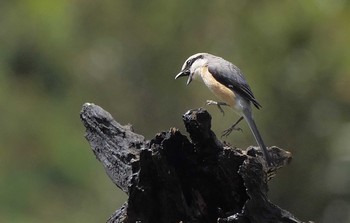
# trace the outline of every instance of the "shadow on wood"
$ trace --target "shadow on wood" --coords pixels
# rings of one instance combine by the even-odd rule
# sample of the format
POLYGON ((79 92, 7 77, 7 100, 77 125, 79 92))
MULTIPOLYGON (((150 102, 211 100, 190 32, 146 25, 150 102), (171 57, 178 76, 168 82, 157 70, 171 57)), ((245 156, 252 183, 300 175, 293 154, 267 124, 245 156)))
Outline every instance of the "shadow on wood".
POLYGON ((291 154, 277 147, 269 147, 269 152, 274 162, 275 169, 268 169, 259 149, 250 147, 246 150, 231 147, 219 141, 211 130, 211 116, 206 110, 196 109, 188 111, 183 117, 187 132, 190 134, 191 141, 176 129, 172 128, 168 131, 157 134, 155 138, 149 141, 144 139, 144 137, 133 132, 131 126, 123 126, 114 120, 111 115, 100 107, 93 104, 85 103, 80 114, 86 129, 86 136, 96 157, 103 165, 108 175, 115 184, 129 196, 128 201, 111 216, 108 222, 140 222, 144 223, 191 222, 209 223, 216 222, 240 222, 244 223, 263 222, 301 222, 288 212, 271 203, 267 196, 267 179, 274 174, 275 170, 287 164, 291 159, 291 154))

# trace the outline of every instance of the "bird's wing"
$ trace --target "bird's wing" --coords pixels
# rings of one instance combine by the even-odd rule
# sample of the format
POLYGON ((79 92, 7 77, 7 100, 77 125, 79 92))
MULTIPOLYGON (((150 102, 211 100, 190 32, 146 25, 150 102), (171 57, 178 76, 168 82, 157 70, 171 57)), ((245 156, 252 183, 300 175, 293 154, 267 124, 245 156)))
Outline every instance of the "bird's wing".
POLYGON ((238 67, 227 61, 223 62, 219 62, 210 63, 212 64, 208 65, 208 70, 216 80, 236 93, 237 93, 242 97, 247 100, 252 102, 255 107, 259 109, 262 107, 256 99, 253 94, 248 84, 238 67))

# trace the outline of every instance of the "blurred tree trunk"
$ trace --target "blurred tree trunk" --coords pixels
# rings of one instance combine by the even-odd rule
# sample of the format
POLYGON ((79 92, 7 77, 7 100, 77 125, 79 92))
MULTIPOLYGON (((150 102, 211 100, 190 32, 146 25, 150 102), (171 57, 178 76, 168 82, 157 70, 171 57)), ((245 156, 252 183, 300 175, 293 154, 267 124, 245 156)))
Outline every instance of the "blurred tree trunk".
POLYGON ((181 222, 242 222, 247 223, 260 222, 301 222, 288 212, 271 203, 267 197, 267 178, 277 169, 287 164, 291 159, 291 154, 277 147, 270 147, 269 152, 274 161, 275 169, 268 169, 260 151, 253 147, 249 147, 246 151, 231 147, 219 141, 211 130, 211 115, 203 109, 190 110, 182 117, 187 130, 190 135, 191 141, 176 129, 172 128, 168 131, 157 134, 155 138, 149 141, 144 139, 144 137, 133 132, 131 126, 123 126, 116 122, 109 113, 98 106, 86 103, 83 107, 81 114, 81 118, 86 128, 86 138, 89 142, 95 155, 105 168, 106 172, 113 182, 129 196, 128 201, 111 216, 108 222, 140 222, 144 223, 181 222))

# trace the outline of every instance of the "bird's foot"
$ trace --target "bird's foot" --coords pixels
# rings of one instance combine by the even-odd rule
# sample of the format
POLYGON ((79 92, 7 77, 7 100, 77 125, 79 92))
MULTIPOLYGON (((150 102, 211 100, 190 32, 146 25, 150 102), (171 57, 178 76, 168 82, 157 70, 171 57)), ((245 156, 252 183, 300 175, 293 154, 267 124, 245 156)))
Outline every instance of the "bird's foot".
POLYGON ((233 126, 230 127, 230 128, 223 131, 221 137, 225 137, 229 136, 232 132, 233 130, 238 131, 243 131, 241 128, 233 126))
POLYGON ((229 105, 223 102, 218 102, 211 100, 207 100, 206 103, 206 105, 217 105, 218 108, 223 115, 225 115, 225 113, 221 106, 229 106, 229 105))
POLYGON ((235 126, 239 125, 238 124, 243 118, 244 117, 240 117, 229 129, 224 130, 221 137, 226 137, 231 134, 231 133, 233 130, 238 131, 244 131, 240 128, 235 126))

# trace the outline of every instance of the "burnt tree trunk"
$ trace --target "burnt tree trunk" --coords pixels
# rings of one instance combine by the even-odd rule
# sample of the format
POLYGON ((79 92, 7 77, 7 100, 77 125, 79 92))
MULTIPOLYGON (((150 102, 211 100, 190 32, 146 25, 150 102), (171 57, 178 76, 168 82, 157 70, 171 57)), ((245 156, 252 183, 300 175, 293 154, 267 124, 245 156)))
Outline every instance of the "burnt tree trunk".
POLYGON ((85 103, 80 114, 86 129, 86 137, 97 159, 101 162, 112 181, 129 196, 128 201, 111 216, 108 222, 176 223, 181 222, 197 222, 204 223, 223 222, 258 223, 271 222, 301 222, 290 213, 273 204, 268 200, 267 193, 268 189, 267 180, 277 169, 287 164, 291 159, 291 154, 277 147, 267 148, 273 160, 275 168, 267 168, 261 153, 256 147, 250 147, 246 150, 231 147, 219 141, 211 130, 211 116, 206 110, 200 109, 190 110, 183 115, 184 123, 191 140, 174 128, 157 134, 155 138, 149 141, 142 136, 133 132, 131 126, 123 126, 116 122, 111 115, 100 107, 93 104, 85 103))

